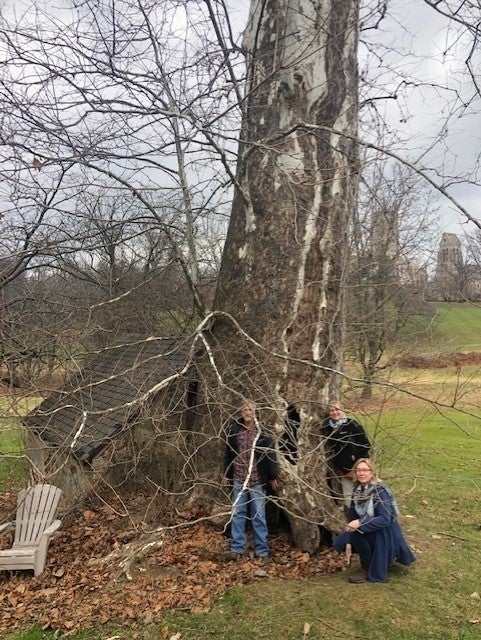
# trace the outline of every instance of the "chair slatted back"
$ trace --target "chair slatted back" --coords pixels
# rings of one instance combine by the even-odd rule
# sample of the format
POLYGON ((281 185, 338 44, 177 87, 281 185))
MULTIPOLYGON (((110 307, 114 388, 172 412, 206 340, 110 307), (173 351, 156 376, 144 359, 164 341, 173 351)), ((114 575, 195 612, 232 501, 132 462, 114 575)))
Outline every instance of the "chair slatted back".
POLYGON ((17 508, 14 547, 29 546, 34 545, 39 541, 40 537, 45 530, 54 520, 57 508, 62 492, 59 488, 48 484, 39 484, 30 487, 19 492, 17 502, 17 508))

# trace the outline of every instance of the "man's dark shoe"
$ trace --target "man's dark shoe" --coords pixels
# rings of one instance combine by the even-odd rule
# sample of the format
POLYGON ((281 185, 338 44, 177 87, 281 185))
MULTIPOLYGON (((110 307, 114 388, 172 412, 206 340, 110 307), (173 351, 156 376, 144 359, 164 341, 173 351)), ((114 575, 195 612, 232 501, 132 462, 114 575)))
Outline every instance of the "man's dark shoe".
POLYGON ((362 583, 367 582, 367 575, 366 571, 362 570, 352 574, 349 578, 349 582, 354 584, 358 584, 362 583))
POLYGON ((267 555, 268 556, 256 556, 256 559, 262 563, 263 564, 270 564, 272 563, 272 559, 271 557, 267 555))
POLYGON ((243 555, 243 554, 232 551, 230 551, 226 553, 225 558, 228 561, 238 561, 242 559, 243 555))

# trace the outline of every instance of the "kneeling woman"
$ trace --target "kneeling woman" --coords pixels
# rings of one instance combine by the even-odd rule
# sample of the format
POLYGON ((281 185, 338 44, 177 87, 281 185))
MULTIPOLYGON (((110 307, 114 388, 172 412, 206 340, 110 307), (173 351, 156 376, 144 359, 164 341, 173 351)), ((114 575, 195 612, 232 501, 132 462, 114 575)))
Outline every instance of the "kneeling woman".
POLYGON ((397 519, 399 513, 395 499, 389 488, 377 479, 371 460, 364 458, 357 460, 353 468, 356 479, 348 515, 348 521, 345 532, 334 538, 333 546, 339 552, 345 551, 347 545, 352 545, 352 551, 358 553, 361 561, 362 571, 349 577, 349 581, 354 583, 371 582, 385 582, 388 578, 388 567, 395 562, 408 565, 415 561, 415 556, 406 541, 397 519))

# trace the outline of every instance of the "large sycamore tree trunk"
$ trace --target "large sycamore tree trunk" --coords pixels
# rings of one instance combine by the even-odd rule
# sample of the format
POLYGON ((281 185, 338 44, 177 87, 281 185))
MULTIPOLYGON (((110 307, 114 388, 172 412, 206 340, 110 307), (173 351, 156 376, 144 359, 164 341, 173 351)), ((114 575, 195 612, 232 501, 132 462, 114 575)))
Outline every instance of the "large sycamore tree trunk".
POLYGON ((292 402, 301 411, 297 465, 292 465, 280 455, 282 487, 279 498, 288 516, 295 541, 301 548, 312 552, 319 546, 319 524, 331 530, 340 529, 341 509, 330 499, 325 478, 325 461, 319 430, 330 394, 335 392, 337 381, 336 372, 342 365, 343 308, 341 287, 347 251, 346 237, 349 217, 356 205, 357 163, 355 142, 358 104, 357 84, 358 0, 252 0, 244 43, 249 67, 238 164, 236 189, 215 302, 216 310, 225 314, 212 326, 211 347, 222 389, 233 410, 246 397, 259 403, 262 418, 280 435, 283 407, 292 402))

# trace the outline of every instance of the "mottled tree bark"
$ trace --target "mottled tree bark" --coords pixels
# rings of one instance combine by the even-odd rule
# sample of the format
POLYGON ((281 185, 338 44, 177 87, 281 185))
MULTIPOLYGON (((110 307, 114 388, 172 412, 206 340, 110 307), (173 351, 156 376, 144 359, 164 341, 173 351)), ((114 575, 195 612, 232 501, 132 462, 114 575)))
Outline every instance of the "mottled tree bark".
MULTIPOLYGON (((341 511, 328 495, 325 477, 325 464, 319 429, 329 396, 335 389, 336 377, 332 370, 341 368, 343 324, 341 283, 346 259, 348 219, 356 201, 357 161, 354 139, 357 125, 357 84, 358 0, 252 0, 248 26, 244 39, 248 62, 248 78, 237 174, 238 181, 222 263, 215 308, 233 316, 245 332, 264 347, 265 351, 249 346, 227 323, 217 322, 211 335, 226 356, 221 367, 225 386, 279 412, 287 403, 294 402, 301 412, 298 463, 293 466, 281 458, 283 487, 280 497, 289 516, 296 543, 311 552, 319 545, 319 523, 332 530, 339 527, 341 511)), ((275 413, 263 412, 268 422, 276 422, 275 413)), ((283 421, 277 418, 279 431, 283 421)))

